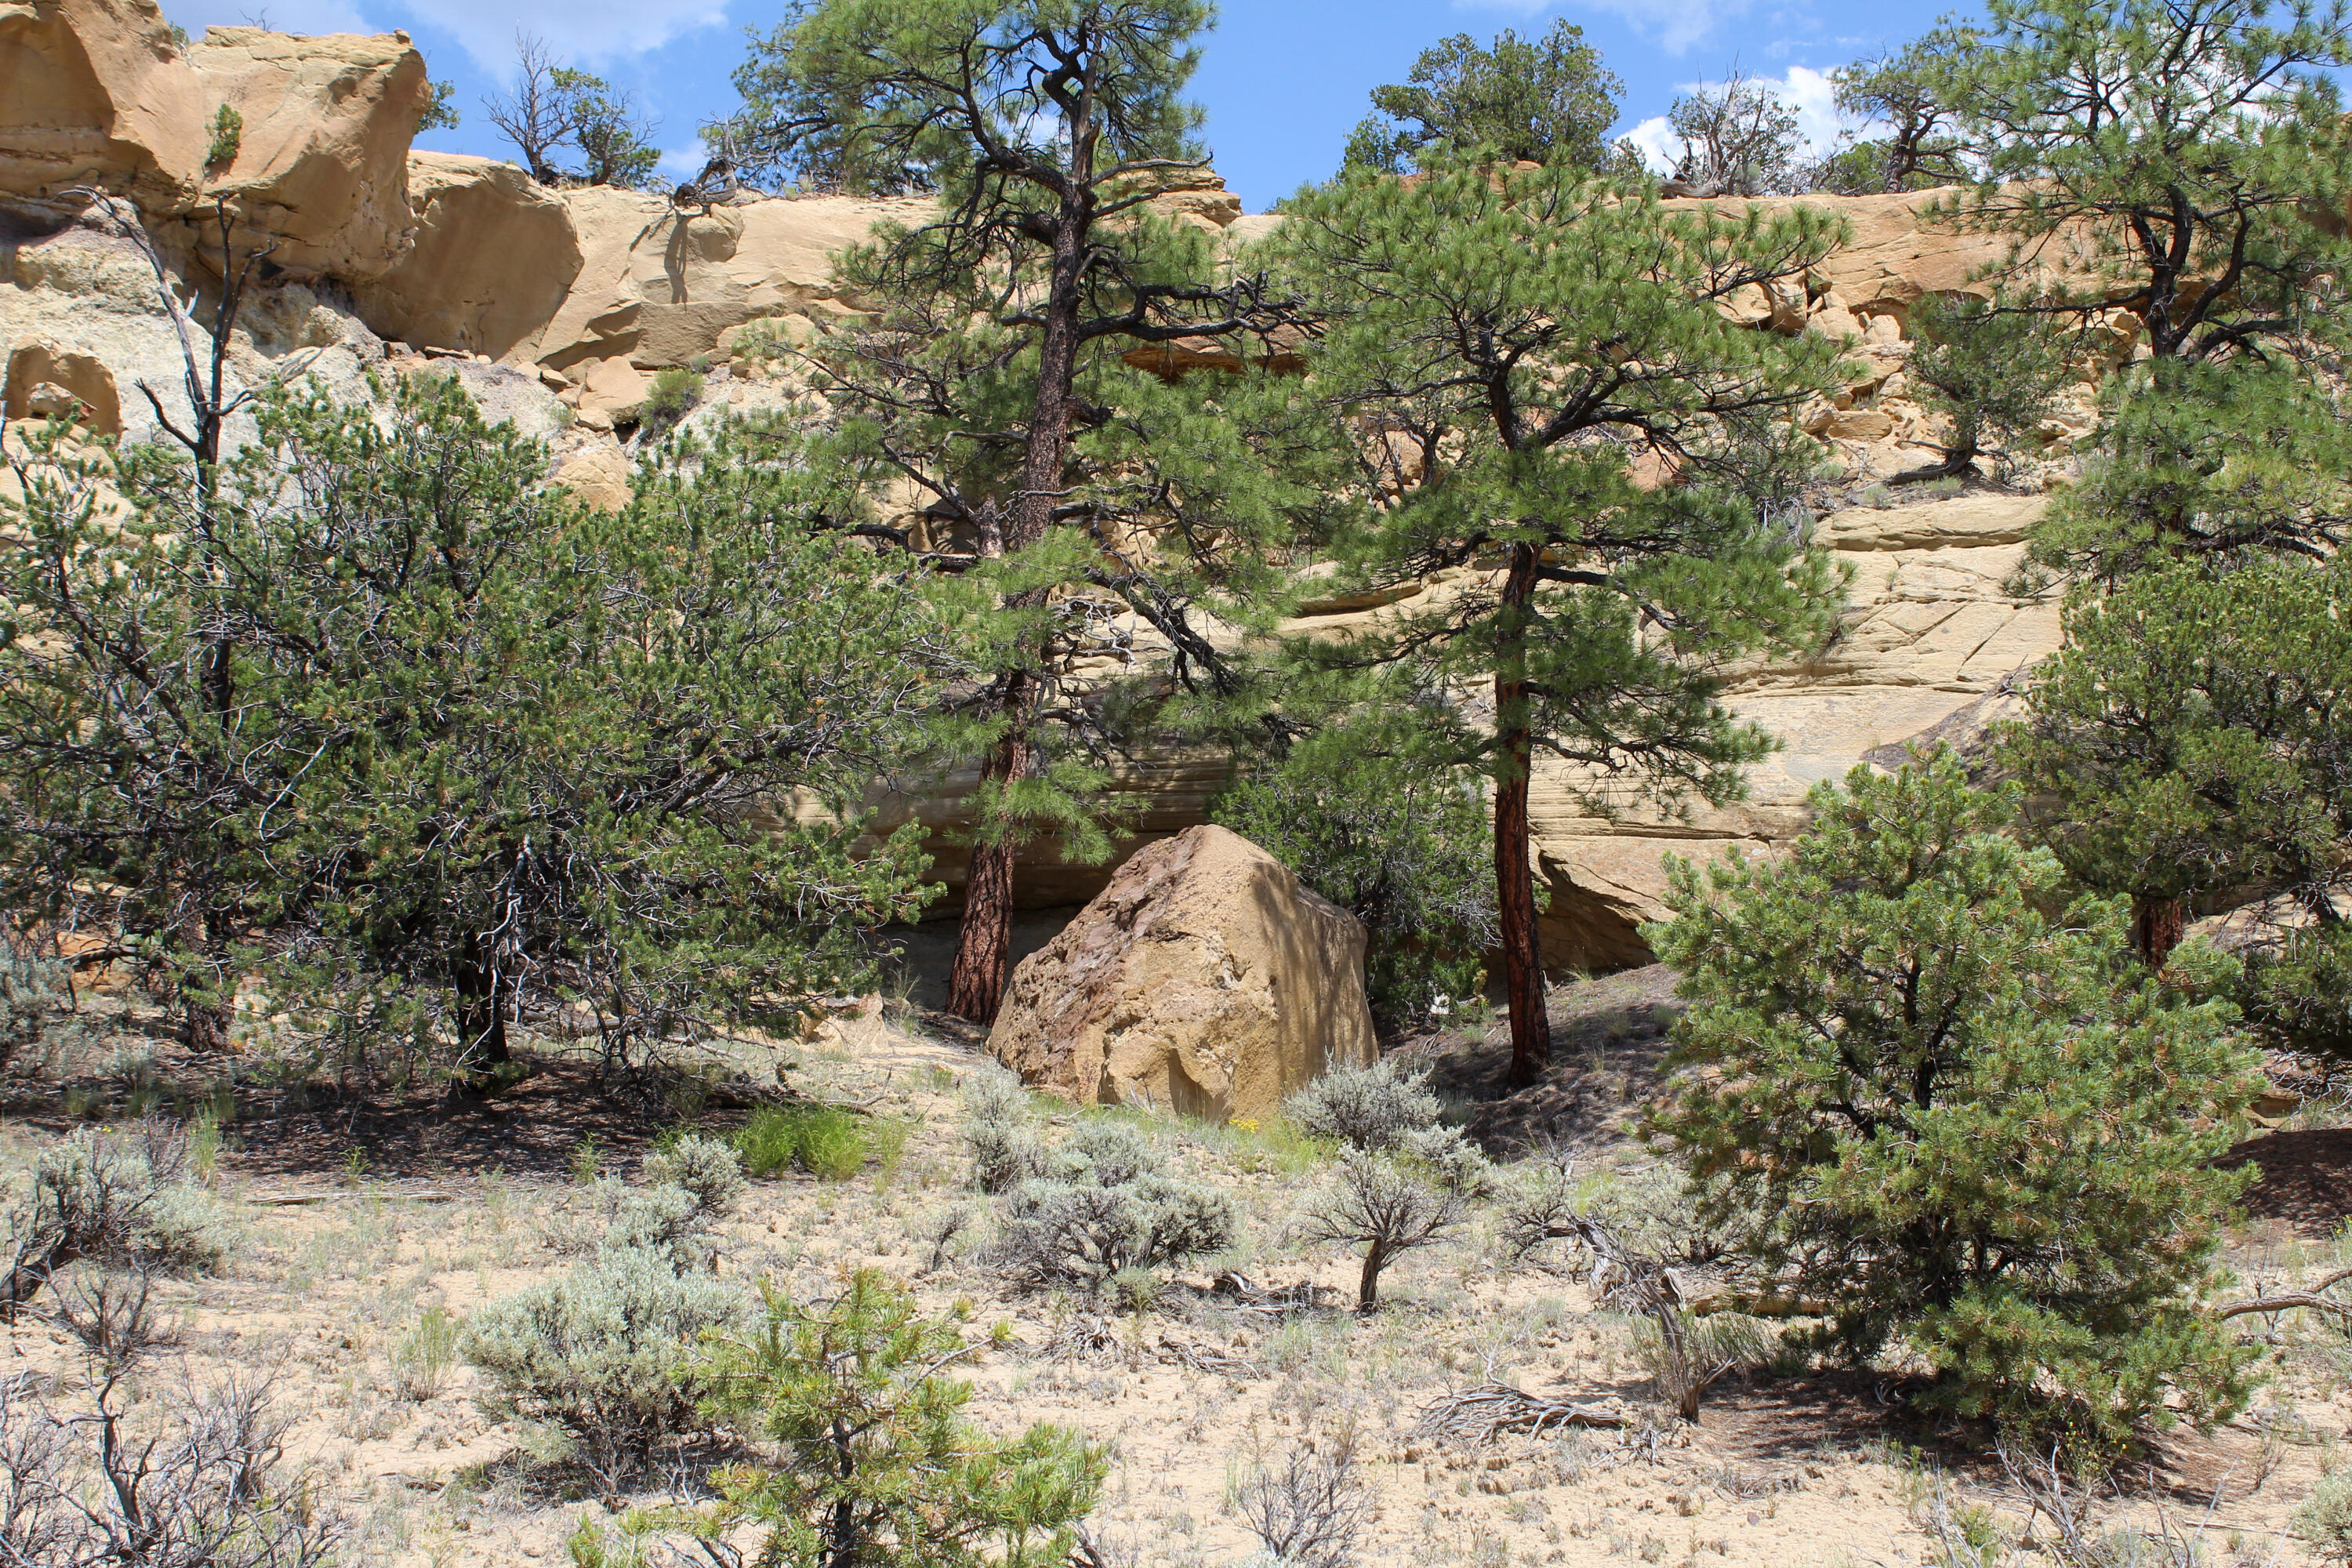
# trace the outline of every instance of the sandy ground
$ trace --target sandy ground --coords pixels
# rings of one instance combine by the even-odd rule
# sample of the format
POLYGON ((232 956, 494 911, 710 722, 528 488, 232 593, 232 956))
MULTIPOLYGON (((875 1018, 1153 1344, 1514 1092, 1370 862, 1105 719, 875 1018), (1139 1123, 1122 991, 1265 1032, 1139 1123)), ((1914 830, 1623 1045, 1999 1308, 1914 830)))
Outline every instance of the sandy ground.
MULTIPOLYGON (((931 1308, 970 1300, 979 1323, 1008 1322, 1013 1341, 973 1362, 974 1415, 998 1431, 1065 1421, 1111 1445, 1116 1458, 1093 1529, 1109 1562, 1136 1568, 1240 1563, 1257 1549, 1231 1500, 1252 1466, 1352 1432, 1375 1506, 1358 1557, 1365 1563, 1473 1563, 1922 1564, 1939 1561, 1936 1513, 1987 1509, 2017 1562, 2040 1561, 2027 1511, 1980 1451, 1981 1434, 1925 1423, 1874 1373, 1731 1377, 1715 1388, 1696 1426, 1678 1425, 1655 1406, 1630 1322, 1595 1308, 1575 1280, 1507 1259, 1488 1213, 1454 1239, 1393 1265, 1377 1317, 1349 1312, 1354 1258, 1288 1240, 1287 1221, 1319 1173, 1296 1147, 1228 1129, 1159 1124, 1153 1133, 1172 1166, 1236 1191, 1249 1215, 1242 1251, 1221 1262, 1263 1283, 1325 1285, 1331 1305, 1287 1312, 1247 1309, 1210 1292, 1207 1271, 1180 1276, 1153 1312, 1119 1316, 1082 1300, 1012 1293, 970 1254, 987 1226, 958 1137, 957 1082, 980 1061, 970 1044, 908 1016, 856 1019, 792 1053, 798 1087, 916 1122, 898 1167, 829 1184, 798 1174, 756 1184, 723 1230, 720 1274, 814 1296, 865 1264, 908 1282, 931 1308), (1621 1403, 1633 1426, 1472 1445, 1414 1435, 1424 1408, 1452 1393, 1497 1378, 1533 1392, 1621 1403), (958 1210, 973 1218, 931 1268, 938 1236, 958 1210)), ((607 1169, 630 1173, 656 1118, 597 1108, 575 1081, 554 1073, 497 1113, 402 1118, 332 1104, 235 1122, 213 1179, 239 1231, 225 1270, 164 1287, 184 1323, 179 1352, 146 1374, 151 1395, 184 1374, 201 1383, 230 1367, 268 1372, 299 1415, 289 1448, 358 1520, 350 1560, 385 1565, 562 1562, 578 1521, 607 1507, 479 1412, 474 1373, 459 1363, 427 1398, 404 1396, 389 1356, 429 1307, 462 1314, 570 1266, 548 1244, 551 1225, 581 1194, 567 1168, 589 1139, 607 1169)), ((2343 1441, 2352 1415, 2352 1340, 2290 1319, 2270 1351, 2275 1380, 2250 1413, 2212 1436, 2175 1435, 2156 1450, 2147 1486, 2115 1516, 2200 1530, 2202 1563, 2302 1563, 2281 1527, 2343 1441)), ((1600 982, 1564 1001, 1562 1075, 1531 1103, 1475 1110, 1479 1125, 1540 1135, 1579 1130, 1591 1168, 1635 1158, 1621 1126, 1651 1079, 1665 999, 1652 974, 1600 982)), ((2301 1194, 2294 1216, 2261 1219, 2235 1242, 2233 1262, 2263 1284, 2307 1276, 2342 1256, 2319 1199, 2301 1194)), ((73 1375, 64 1335, 29 1316, 9 1333, 14 1367, 73 1375)), ((18 1171, 66 1125, 56 1112, 11 1117, 0 1152, 18 1171)), ((1484 1047, 1456 1039, 1417 1047, 1465 1097, 1479 1089, 1484 1047)))

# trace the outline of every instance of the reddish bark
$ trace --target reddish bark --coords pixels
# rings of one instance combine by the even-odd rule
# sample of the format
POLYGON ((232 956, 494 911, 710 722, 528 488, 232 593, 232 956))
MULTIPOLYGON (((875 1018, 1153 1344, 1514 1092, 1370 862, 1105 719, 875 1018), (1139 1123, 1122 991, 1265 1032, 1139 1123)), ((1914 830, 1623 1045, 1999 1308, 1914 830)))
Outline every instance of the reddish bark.
POLYGON ((1550 1039, 1536 921, 1528 825, 1528 794, 1533 749, 1526 712, 1524 635, 1525 616, 1521 609, 1531 600, 1537 581, 1538 553, 1533 545, 1515 545, 1503 592, 1502 632, 1498 639, 1496 686, 1497 777, 1494 825, 1500 942, 1512 1042, 1509 1082, 1516 1088, 1536 1083, 1549 1062, 1550 1039))
POLYGON ((2135 894, 2132 905, 2133 926, 2132 943, 2151 970, 2160 970, 2185 933, 2189 904, 2186 897, 2160 898, 2135 894))
MULTIPOLYGON (((976 1024, 992 1025, 1000 1007, 1009 969, 1014 847, 1008 837, 976 844, 968 872, 964 911, 950 977, 947 1008, 950 1013, 976 1024)), ((1027 767, 1028 752, 1024 710, 1012 715, 1015 727, 990 754, 983 774, 984 782, 1000 783, 1018 777, 1027 767)))

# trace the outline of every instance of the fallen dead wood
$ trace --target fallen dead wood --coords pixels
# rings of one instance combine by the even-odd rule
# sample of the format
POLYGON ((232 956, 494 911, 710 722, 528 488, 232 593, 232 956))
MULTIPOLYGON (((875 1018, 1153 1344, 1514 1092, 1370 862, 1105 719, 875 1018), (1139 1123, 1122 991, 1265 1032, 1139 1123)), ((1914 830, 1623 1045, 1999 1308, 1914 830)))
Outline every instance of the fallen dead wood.
POLYGON ((1261 1371, 1254 1363, 1179 1340, 1164 1331, 1159 1342, 1159 1359, 1165 1363, 1172 1363, 1200 1373, 1238 1376, 1255 1376, 1261 1371))
POLYGON ((1334 1289, 1302 1280, 1287 1286, 1257 1284, 1246 1276, 1231 1270, 1214 1276, 1209 1292, 1221 1306, 1278 1314, 1311 1310, 1335 1302, 1340 1293, 1334 1289))
POLYGON ((1631 1423, 1624 1412, 1606 1405, 1552 1399, 1531 1394, 1513 1385, 1497 1382, 1486 1384, 1442 1398, 1426 1406, 1410 1436, 1418 1438, 1452 1437, 1479 1446, 1505 1433, 1525 1433, 1533 1436, 1568 1427, 1623 1428, 1631 1423))
POLYGON ((2270 1314, 2299 1310, 2314 1310, 2333 1316, 2340 1322, 2352 1322, 2352 1302, 2328 1296, 2326 1292, 2352 1277, 2352 1268, 2336 1271, 2315 1284, 2305 1289, 2223 1305, 2217 1315, 2224 1320, 2256 1314, 2270 1314))
POLYGON ((366 1198, 425 1203, 456 1202, 465 1195, 457 1192, 436 1189, 379 1189, 371 1191, 291 1192, 246 1194, 241 1201, 254 1206, 297 1206, 366 1198))

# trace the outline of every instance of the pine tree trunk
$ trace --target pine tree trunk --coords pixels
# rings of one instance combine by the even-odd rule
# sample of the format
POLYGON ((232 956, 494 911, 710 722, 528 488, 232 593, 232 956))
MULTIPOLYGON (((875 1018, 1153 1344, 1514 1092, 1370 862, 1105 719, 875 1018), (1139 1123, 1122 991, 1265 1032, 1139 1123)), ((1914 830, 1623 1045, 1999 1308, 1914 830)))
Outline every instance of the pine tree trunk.
MULTIPOLYGON (((967 876, 964 911, 950 977, 947 1006, 949 1013, 976 1024, 992 1025, 1000 1008, 1009 969, 1010 935, 1015 847, 1008 837, 975 845, 967 876)), ((1027 702, 1009 692, 1007 704, 1013 727, 991 754, 983 773, 983 784, 1010 782, 1026 771, 1029 751, 1025 722, 1027 702)), ((1013 684, 1025 689, 1029 684, 1023 679, 1013 684)))
POLYGON ((1501 950, 1512 1043, 1509 1083, 1517 1089, 1536 1083, 1549 1062, 1550 1042, 1538 936, 1529 847, 1528 800, 1532 756, 1525 693, 1525 607, 1531 600, 1536 582, 1537 552, 1533 545, 1515 545, 1503 595, 1502 631, 1498 638, 1495 695, 1497 734, 1494 840, 1501 950))
POLYGON ((453 1086, 478 1084, 485 1073, 510 1060, 506 1024, 507 986, 493 968, 484 964, 470 940, 467 955, 457 966, 454 976, 457 996, 456 1022, 459 1038, 457 1067, 453 1086))
POLYGON ((2151 970, 2160 970, 2185 933, 2189 900, 2184 897, 2160 898, 2135 894, 2132 901, 2133 945, 2151 970))
POLYGON ((180 1032, 183 1047, 192 1054, 207 1055, 224 1052, 229 1048, 231 1016, 229 1008, 189 998, 184 1000, 180 1032))
MULTIPOLYGON (((1008 554, 1030 548, 1045 537, 1064 486, 1072 388, 1077 351, 1084 243, 1091 222, 1092 193, 1083 192, 1081 199, 1065 202, 1055 236, 1052 277, 1043 315, 1037 385, 1027 433, 1020 493, 1013 498, 1003 544, 1008 554)), ((976 845, 966 888, 965 906, 950 981, 948 1012, 975 1024, 992 1024, 1001 1004, 1008 974, 1014 847, 1009 835, 998 835, 976 845)), ((1008 681, 1003 709, 1008 729, 983 769, 983 782, 1009 783, 1027 771, 1032 751, 1037 683, 1016 670, 1008 681)), ((1044 595, 1024 595, 1011 607, 1034 607, 1044 595)))
MULTIPOLYGON (((188 994, 184 985, 180 998, 182 1012, 180 1030, 182 1046, 192 1054, 205 1055, 224 1052, 229 1047, 231 1009, 188 994)), ((215 924, 200 913, 189 912, 183 919, 178 935, 182 947, 200 959, 209 958, 215 952, 214 939, 215 924)))

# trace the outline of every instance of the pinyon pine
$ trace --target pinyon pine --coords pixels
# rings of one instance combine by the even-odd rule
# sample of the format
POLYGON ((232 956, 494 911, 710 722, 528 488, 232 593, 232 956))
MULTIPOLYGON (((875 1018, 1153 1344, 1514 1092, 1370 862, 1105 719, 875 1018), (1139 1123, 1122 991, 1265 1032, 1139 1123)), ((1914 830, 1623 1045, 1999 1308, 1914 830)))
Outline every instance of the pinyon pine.
POLYGON ((2053 856, 2010 838, 2014 794, 1973 790, 1948 752, 1881 778, 1864 768, 1811 795, 1815 822, 1782 863, 1674 864, 1669 921, 1647 928, 1658 954, 1685 973, 1672 1063, 1681 1087, 1650 1130, 1685 1160, 1712 1214, 1748 1215, 1747 1245, 1780 1290, 1818 1304, 1832 1340, 1857 1357, 1907 1343, 1936 1370, 1930 1404, 2023 1425, 2054 1420, 2084 1439, 2116 1442, 2138 1425, 2224 1420, 2244 1403, 2252 1354, 2203 1304, 2231 1205, 2248 1176, 2212 1169, 2260 1082, 2249 1053, 2231 1037, 2228 1004, 2187 1001, 2149 976, 2130 953, 2124 905, 2090 900, 2053 917, 2064 874, 2053 856))

